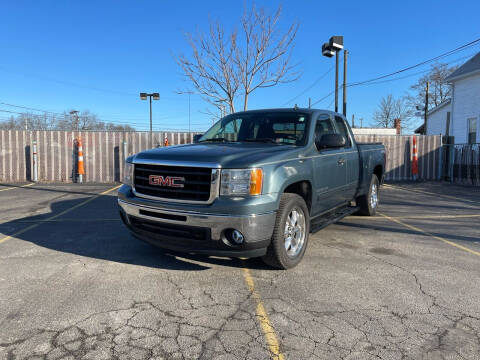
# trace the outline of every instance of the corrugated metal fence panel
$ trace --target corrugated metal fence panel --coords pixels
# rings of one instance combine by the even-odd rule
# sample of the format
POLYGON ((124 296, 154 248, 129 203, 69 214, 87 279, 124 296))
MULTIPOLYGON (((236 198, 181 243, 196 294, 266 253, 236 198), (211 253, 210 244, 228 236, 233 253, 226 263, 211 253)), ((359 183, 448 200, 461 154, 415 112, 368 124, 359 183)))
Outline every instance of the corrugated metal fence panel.
MULTIPOLYGON (((379 142, 384 144, 387 154, 386 175, 385 179, 391 181, 412 180, 412 168, 413 136, 393 135, 355 135, 356 140, 361 143, 374 142, 379 142)), ((441 176, 441 149, 442 145, 441 136, 417 136, 418 169, 419 173, 418 178, 424 180, 438 180, 441 176)))
MULTIPOLYGON (((31 131, 0 130, 0 182, 30 181, 32 172, 32 144, 35 139, 37 143, 39 180, 43 182, 71 182, 76 172, 77 159, 76 138, 82 138, 86 172, 84 178, 86 182, 107 182, 120 181, 123 177, 124 159, 128 156, 149 148, 149 132, 97 132, 31 131), (124 152, 123 142, 126 142, 126 151, 124 152)), ((408 180, 412 179, 411 168, 412 136, 374 135, 355 135, 358 142, 382 142, 387 150, 386 179, 394 181, 408 180)), ((417 136, 419 178, 426 180, 441 179, 441 136, 417 136)), ((172 145, 183 144, 192 142, 194 133, 153 132, 153 146, 163 146, 165 139, 172 145)), ((478 165, 478 145, 476 151, 456 148, 454 156, 458 163, 472 162, 478 165)), ((471 178, 479 175, 477 170, 459 170, 460 166, 456 171, 471 171, 463 177, 471 178)))
POLYGON ((462 145, 455 145, 453 149, 453 182, 470 185, 480 186, 480 144, 464 144, 462 145))
MULTIPOLYGON (((84 182, 108 182, 119 181, 123 178, 124 160, 128 156, 149 148, 150 132, 120 132, 84 131, 80 132, 62 131, 34 131, 0 130, 0 182, 23 182, 31 180, 33 156, 33 141, 37 141, 38 165, 38 177, 40 182, 72 182, 76 174, 77 156, 76 139, 80 137, 82 139, 85 164, 84 182), (123 142, 126 142, 126 151, 124 151, 123 142)), ((153 141, 154 147, 163 146, 166 137, 170 145, 192 143, 195 133, 161 132, 153 132, 153 141)))

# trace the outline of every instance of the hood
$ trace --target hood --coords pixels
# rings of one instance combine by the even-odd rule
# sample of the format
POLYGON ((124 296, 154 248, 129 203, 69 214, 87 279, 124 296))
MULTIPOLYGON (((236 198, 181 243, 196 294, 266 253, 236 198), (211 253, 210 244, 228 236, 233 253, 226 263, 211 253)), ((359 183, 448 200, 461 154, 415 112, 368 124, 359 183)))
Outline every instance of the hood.
POLYGON ((291 145, 281 145, 257 143, 210 143, 206 144, 192 144, 164 147, 153 149, 136 154, 133 159, 133 163, 149 162, 153 161, 166 164, 173 163, 201 163, 206 167, 241 168, 252 166, 266 162, 284 159, 294 156, 301 148, 291 145))

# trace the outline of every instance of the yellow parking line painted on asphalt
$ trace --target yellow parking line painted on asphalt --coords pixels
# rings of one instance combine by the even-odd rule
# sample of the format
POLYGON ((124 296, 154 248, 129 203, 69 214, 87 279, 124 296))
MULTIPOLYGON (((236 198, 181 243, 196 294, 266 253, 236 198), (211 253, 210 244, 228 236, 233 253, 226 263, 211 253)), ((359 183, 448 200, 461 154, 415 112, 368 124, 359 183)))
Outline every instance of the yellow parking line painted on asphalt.
MULTIPOLYGON (((53 220, 78 208, 94 200, 103 195, 105 195, 114 190, 118 189, 121 185, 118 185, 101 193, 89 198, 82 202, 72 207, 57 214, 46 219, 44 220, 53 220)), ((37 227, 41 225, 43 223, 35 223, 11 235, 9 235, 1 239, 0 238, 0 243, 2 243, 6 241, 11 238, 15 238, 17 236, 37 227)))
POLYGON ((384 184, 383 186, 389 188, 396 189, 424 194, 439 197, 443 197, 443 198, 466 202, 473 203, 480 206, 479 202, 477 201, 466 199, 461 198, 453 196, 435 193, 416 189, 410 189, 399 186, 396 186, 388 184, 384 184))
POLYGON ((1 189, 0 188, 0 192, 10 190, 17 189, 30 186, 34 185, 36 183, 30 183, 25 185, 12 187, 1 189))
POLYGON ((471 249, 451 241, 444 239, 441 237, 432 234, 419 228, 405 223, 395 218, 380 213, 381 216, 391 221, 399 224, 405 227, 420 233, 424 235, 429 236, 435 239, 443 242, 447 244, 455 247, 475 255, 480 256, 480 252, 471 249))
POLYGON ((274 360, 285 360, 284 356, 280 350, 280 345, 275 331, 270 321, 267 313, 263 304, 263 301, 257 291, 256 291, 253 278, 249 269, 244 266, 242 269, 245 281, 247 285, 248 289, 257 303, 256 310, 256 315, 259 319, 260 325, 264 334, 266 342, 270 352, 271 358, 274 360))
MULTIPOLYGON (((473 218, 480 217, 480 214, 466 214, 462 215, 432 215, 410 216, 395 216, 390 218, 399 219, 411 219, 415 220, 428 219, 434 220, 435 219, 446 219, 453 218, 451 219, 460 218, 473 218)), ((349 219, 360 219, 364 220, 366 218, 363 216, 350 216, 349 219)), ((370 217, 369 220, 383 220, 383 218, 381 217, 370 217)))

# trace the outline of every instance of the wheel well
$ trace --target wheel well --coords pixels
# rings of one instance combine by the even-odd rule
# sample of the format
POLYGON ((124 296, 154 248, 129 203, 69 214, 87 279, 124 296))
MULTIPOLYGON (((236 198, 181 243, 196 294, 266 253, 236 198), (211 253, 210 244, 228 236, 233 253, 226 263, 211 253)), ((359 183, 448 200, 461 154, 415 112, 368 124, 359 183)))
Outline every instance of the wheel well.
POLYGON ((383 173, 383 167, 380 165, 379 165, 375 167, 373 172, 377 177, 379 181, 380 182, 381 182, 383 173))
POLYGON ((300 195, 305 201, 308 208, 309 212, 311 212, 312 200, 312 187, 310 182, 308 181, 299 181, 301 182, 297 182, 290 185, 285 189, 284 193, 294 193, 300 195))

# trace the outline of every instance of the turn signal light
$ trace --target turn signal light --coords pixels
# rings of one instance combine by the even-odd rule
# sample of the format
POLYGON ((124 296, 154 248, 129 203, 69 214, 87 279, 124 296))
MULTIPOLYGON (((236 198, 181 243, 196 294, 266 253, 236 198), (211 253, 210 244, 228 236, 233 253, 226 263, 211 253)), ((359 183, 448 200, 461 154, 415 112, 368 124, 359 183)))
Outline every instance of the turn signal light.
POLYGON ((263 173, 262 169, 258 168, 257 169, 253 169, 251 170, 250 183, 250 195, 260 195, 262 191, 263 179, 263 173))

